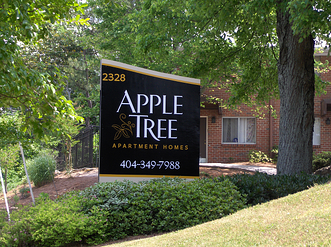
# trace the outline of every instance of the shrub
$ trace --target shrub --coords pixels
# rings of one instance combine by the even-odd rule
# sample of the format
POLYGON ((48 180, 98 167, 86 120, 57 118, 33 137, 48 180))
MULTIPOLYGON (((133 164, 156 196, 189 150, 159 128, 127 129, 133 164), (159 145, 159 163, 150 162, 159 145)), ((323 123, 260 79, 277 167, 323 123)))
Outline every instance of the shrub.
POLYGON ((22 200, 23 199, 26 198, 30 196, 30 189, 29 187, 25 187, 25 186, 21 188, 20 187, 19 191, 21 195, 22 200))
POLYGON ((26 207, 21 210, 12 212, 11 217, 11 221, 3 223, 1 231, 0 245, 13 247, 20 246, 63 246, 69 243, 78 242, 94 244, 98 244, 106 240, 106 235, 103 230, 107 219, 107 213, 100 212, 95 208, 91 208, 92 216, 84 215, 80 210, 80 204, 78 199, 73 197, 67 200, 56 202, 49 200, 45 194, 35 207, 26 207))
POLYGON ((254 205, 265 202, 282 197, 307 189, 315 184, 320 184, 325 183, 329 181, 331 177, 329 176, 321 176, 309 174, 287 175, 269 175, 265 173, 257 173, 253 175, 247 174, 238 174, 228 178, 224 177, 219 177, 218 180, 222 181, 228 179, 237 186, 240 192, 244 195, 246 195, 247 203, 251 205, 254 205))
POLYGON ((208 179, 189 181, 178 179, 163 178, 144 182, 136 183, 128 181, 98 184, 83 191, 67 193, 56 201, 51 201, 46 193, 36 199, 36 207, 26 207, 11 214, 11 222, 2 222, 2 227, 0 235, 0 246, 64 246, 70 243, 93 244, 98 244, 109 239, 118 239, 130 235, 147 234, 153 232, 164 232, 183 228, 219 218, 235 212, 240 209, 244 208, 245 200, 229 180, 219 181, 208 179))
POLYGON ((268 157, 269 156, 261 151, 258 151, 252 150, 250 151, 249 152, 249 162, 253 163, 266 162, 270 162, 274 161, 272 159, 268 157))
POLYGON ((317 183, 326 183, 331 177, 303 174, 290 176, 284 175, 275 175, 271 176, 263 173, 256 173, 255 175, 239 174, 232 177, 220 177, 216 179, 205 179, 189 181, 178 179, 165 178, 136 183, 128 181, 97 184, 82 191, 76 191, 65 194, 56 201, 51 201, 48 195, 44 193, 36 200, 36 207, 27 207, 11 213, 11 222, 5 222, 6 218, 5 210, 0 216, 0 246, 65 246, 70 243, 93 244, 98 244, 110 239, 117 239, 132 235, 148 234, 154 232, 165 232, 180 229, 216 219, 235 212, 245 207, 246 202, 253 205, 274 199, 306 189, 317 183))
POLYGON ((208 179, 189 181, 176 178, 174 179, 165 178, 161 179, 137 183, 127 181, 123 182, 103 183, 89 188, 79 194, 82 199, 82 203, 85 213, 89 213, 90 208, 96 207, 109 213, 108 220, 108 231, 110 238, 115 239, 122 238, 129 235, 147 234, 153 232, 165 232, 180 229, 216 219, 235 212, 240 209, 244 208, 245 200, 230 181, 226 180, 221 182, 208 179))
POLYGON ((56 168, 56 162, 53 156, 49 154, 45 153, 42 153, 39 155, 34 159, 28 163, 28 171, 30 178, 34 183, 35 187, 39 187, 47 183, 52 181, 54 177, 56 168))
POLYGON ((324 167, 330 166, 331 164, 331 152, 327 152, 325 151, 315 155, 314 154, 312 165, 313 163, 313 170, 315 173, 315 171, 324 167))

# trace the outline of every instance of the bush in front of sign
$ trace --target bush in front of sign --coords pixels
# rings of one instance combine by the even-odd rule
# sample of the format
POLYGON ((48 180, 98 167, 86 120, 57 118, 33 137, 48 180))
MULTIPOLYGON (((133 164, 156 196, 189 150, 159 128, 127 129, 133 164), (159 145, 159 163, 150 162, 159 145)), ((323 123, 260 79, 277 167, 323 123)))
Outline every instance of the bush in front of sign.
POLYGON ((196 225, 205 222, 220 218, 224 216, 235 212, 245 207, 245 200, 229 180, 219 182, 211 179, 206 179, 189 181, 177 178, 163 178, 137 183, 128 181, 107 183, 101 183, 87 189, 79 193, 85 214, 91 214, 91 208, 97 207, 97 208, 108 211, 107 231, 111 239, 118 239, 133 235, 146 234, 154 232, 164 232, 176 230, 196 225))
POLYGON ((170 231, 184 228, 222 217, 245 207, 245 200, 229 180, 219 181, 208 179, 190 181, 179 179, 165 178, 136 183, 130 181, 106 183, 101 183, 79 192, 75 191, 65 194, 55 201, 51 201, 46 194, 36 200, 36 206, 23 208, 12 213, 10 222, 1 221, 0 246, 63 246, 70 243, 75 243, 95 245, 111 239, 119 239, 129 235, 136 235, 170 231))
POLYGON ((245 201, 241 195, 236 189, 234 185, 228 180, 223 181, 219 183, 211 179, 204 179, 186 183, 180 183, 174 187, 170 186, 162 186, 162 184, 151 184, 148 189, 152 190, 152 196, 150 201, 150 205, 154 213, 152 223, 157 231, 171 231, 192 226, 217 219, 235 212, 243 208, 245 201))

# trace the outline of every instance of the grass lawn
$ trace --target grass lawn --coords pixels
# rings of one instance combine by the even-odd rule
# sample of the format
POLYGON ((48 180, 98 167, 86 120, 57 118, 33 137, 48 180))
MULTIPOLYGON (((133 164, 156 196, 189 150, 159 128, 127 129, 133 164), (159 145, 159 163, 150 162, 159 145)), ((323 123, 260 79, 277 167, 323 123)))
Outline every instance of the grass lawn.
POLYGON ((320 186, 316 186, 308 190, 260 205, 245 209, 224 218, 182 230, 154 237, 115 244, 110 246, 172 246, 261 246, 331 246, 331 183, 320 186))

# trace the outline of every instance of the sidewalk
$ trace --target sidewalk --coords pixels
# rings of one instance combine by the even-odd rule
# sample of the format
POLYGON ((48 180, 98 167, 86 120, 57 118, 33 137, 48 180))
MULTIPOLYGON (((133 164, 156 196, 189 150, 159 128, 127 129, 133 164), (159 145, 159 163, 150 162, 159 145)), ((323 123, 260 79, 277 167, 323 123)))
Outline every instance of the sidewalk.
POLYGON ((263 173, 267 173, 269 175, 276 175, 277 173, 277 172, 276 168, 265 167, 248 165, 231 164, 225 163, 200 163, 200 166, 212 167, 229 168, 236 168, 245 170, 250 171, 255 171, 263 173))

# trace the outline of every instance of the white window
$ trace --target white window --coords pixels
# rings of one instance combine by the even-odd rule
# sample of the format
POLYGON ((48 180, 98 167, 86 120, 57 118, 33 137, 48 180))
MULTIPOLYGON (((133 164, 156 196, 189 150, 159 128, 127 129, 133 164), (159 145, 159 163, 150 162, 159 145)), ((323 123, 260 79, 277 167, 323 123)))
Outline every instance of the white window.
POLYGON ((223 143, 239 143, 244 144, 248 143, 252 144, 256 143, 256 119, 254 118, 223 118, 223 122, 222 139, 223 143))
POLYGON ((313 145, 320 145, 320 137, 321 123, 321 119, 319 118, 315 118, 313 133, 313 145))

